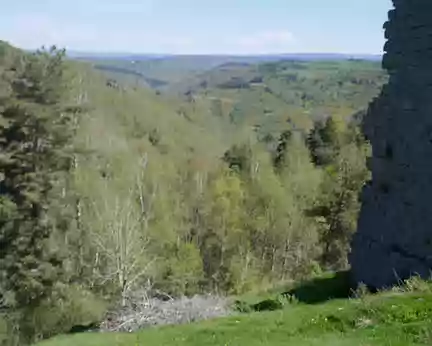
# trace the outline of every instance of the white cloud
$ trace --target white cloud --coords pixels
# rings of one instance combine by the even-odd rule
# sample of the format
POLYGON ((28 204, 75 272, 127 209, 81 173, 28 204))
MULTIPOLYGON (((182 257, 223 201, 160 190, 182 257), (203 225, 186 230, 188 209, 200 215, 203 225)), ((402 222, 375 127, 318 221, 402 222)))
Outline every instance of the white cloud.
POLYGON ((204 36, 195 34, 190 36, 155 28, 147 31, 143 25, 135 24, 128 26, 116 25, 116 22, 76 19, 65 16, 57 17, 42 13, 33 13, 31 14, 21 14, 14 17, 10 16, 0 24, 0 30, 4 39, 19 47, 33 49, 54 44, 71 50, 94 51, 150 52, 157 53, 182 53, 186 54, 201 53, 223 53, 246 54, 285 53, 295 48, 295 37, 290 31, 278 30, 258 32, 250 35, 227 38, 216 38, 208 39, 204 36))
POLYGON ((268 31, 270 32, 264 32, 253 35, 246 37, 240 38, 239 43, 245 46, 259 46, 269 44, 286 44, 292 42, 294 38, 293 33, 285 31, 276 32, 268 31))
POLYGON ((288 51, 290 47, 295 41, 295 37, 291 32, 287 31, 264 31, 266 32, 261 32, 247 36, 238 38, 236 41, 236 44, 246 51, 250 52, 259 53, 271 53, 284 52, 288 51))
POLYGON ((33 14, 31 15, 21 15, 13 18, 9 18, 8 23, 2 23, 4 28, 2 34, 4 39, 19 47, 29 49, 35 49, 41 47, 42 45, 49 46, 54 44, 58 46, 73 50, 92 51, 110 51, 139 52, 153 51, 156 52, 177 52, 189 49, 195 44, 192 38, 172 35, 165 35, 155 32, 141 30, 134 28, 128 29, 117 26, 113 23, 104 24, 98 23, 78 22, 70 20, 66 18, 57 19, 43 14, 33 14))
POLYGON ((5 31, 5 39, 20 47, 32 49, 37 48, 43 45, 48 46, 54 44, 61 46, 87 45, 93 43, 99 39, 97 33, 92 26, 84 25, 74 25, 66 20, 58 21, 42 14, 34 14, 30 15, 21 15, 10 19, 5 31))

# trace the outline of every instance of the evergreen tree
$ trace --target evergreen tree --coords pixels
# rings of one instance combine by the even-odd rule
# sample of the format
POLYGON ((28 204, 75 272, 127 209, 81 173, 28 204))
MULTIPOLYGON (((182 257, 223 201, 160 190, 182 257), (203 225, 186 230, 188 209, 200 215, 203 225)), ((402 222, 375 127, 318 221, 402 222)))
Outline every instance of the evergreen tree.
POLYGON ((335 158, 338 152, 344 144, 344 132, 345 128, 343 120, 333 117, 329 117, 325 120, 320 120, 315 122, 307 140, 309 149, 312 157, 312 161, 318 166, 325 166, 330 164, 335 158))
POLYGON ((232 170, 236 171, 238 173, 244 173, 249 174, 251 167, 252 151, 249 145, 245 144, 240 145, 235 145, 225 152, 223 157, 223 161, 227 163, 228 167, 232 170))
POLYGON ((61 111, 64 71, 63 61, 65 52, 54 47, 49 50, 43 50, 31 55, 24 56, 17 64, 15 77, 12 82, 13 95, 2 102, 0 134, 0 170, 1 174, 0 189, 0 293, 3 297, 5 306, 18 308, 34 306, 42 299, 50 294, 52 287, 62 276, 62 256, 52 244, 56 236, 67 223, 57 218, 55 206, 61 197, 62 186, 70 165, 70 143, 69 117, 61 111))
POLYGON ((347 256, 352 235, 355 230, 357 217, 360 208, 359 193, 368 176, 368 171, 365 164, 368 147, 356 124, 351 124, 347 127, 330 117, 325 124, 317 124, 309 137, 309 149, 316 165, 323 168, 324 178, 321 187, 320 197, 315 205, 309 209, 309 215, 321 220, 321 237, 320 241, 323 248, 322 261, 324 265, 335 270, 347 268, 347 256))
POLYGON ((292 137, 292 131, 290 130, 285 130, 281 135, 278 142, 274 159, 274 166, 278 169, 280 169, 284 164, 284 159, 286 155, 287 148, 292 137))

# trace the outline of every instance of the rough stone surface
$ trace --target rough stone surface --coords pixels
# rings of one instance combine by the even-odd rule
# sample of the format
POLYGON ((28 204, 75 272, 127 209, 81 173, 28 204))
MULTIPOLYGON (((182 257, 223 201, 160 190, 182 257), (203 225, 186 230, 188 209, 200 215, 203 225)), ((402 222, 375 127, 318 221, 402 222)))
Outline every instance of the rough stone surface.
POLYGON ((389 11, 388 20, 384 25, 386 41, 382 65, 388 71, 390 76, 388 84, 384 86, 381 95, 371 102, 364 123, 364 132, 372 144, 373 154, 368 164, 372 172, 372 181, 364 188, 362 198, 363 203, 358 222, 358 230, 353 240, 350 258, 354 280, 375 288, 387 287, 416 274, 429 278, 432 270, 432 61, 432 0, 393 0, 394 8, 389 11))

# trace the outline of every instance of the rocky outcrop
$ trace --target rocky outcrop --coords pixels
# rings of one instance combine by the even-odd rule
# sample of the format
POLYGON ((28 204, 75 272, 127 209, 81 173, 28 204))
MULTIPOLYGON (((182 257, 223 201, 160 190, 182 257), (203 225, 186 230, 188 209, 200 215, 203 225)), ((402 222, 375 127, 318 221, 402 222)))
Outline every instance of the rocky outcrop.
POLYGON ((353 277, 356 282, 362 282, 371 287, 378 288, 394 285, 400 280, 418 274, 424 277, 430 277, 432 266, 432 0, 393 0, 394 8, 388 13, 389 20, 384 24, 386 40, 382 65, 389 73, 389 81, 380 94, 370 105, 364 121, 364 131, 372 146, 373 154, 368 164, 372 172, 372 181, 365 186, 362 197, 362 207, 359 218, 357 232, 354 236, 350 258, 353 277))

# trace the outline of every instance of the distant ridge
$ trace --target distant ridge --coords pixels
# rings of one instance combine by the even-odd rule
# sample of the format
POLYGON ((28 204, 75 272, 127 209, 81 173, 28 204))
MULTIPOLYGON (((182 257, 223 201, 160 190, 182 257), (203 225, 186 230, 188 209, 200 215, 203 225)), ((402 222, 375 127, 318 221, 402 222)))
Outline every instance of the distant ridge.
POLYGON ((287 59, 307 61, 326 60, 348 60, 353 59, 375 61, 379 61, 383 58, 381 54, 368 54, 322 53, 297 53, 275 54, 264 54, 260 55, 254 54, 249 55, 221 54, 161 54, 153 53, 143 54, 133 53, 111 52, 106 53, 92 52, 67 51, 67 53, 70 58, 81 59, 105 59, 128 60, 134 60, 138 61, 159 59, 186 58, 205 59, 212 58, 231 58, 237 61, 244 59, 250 61, 264 61, 287 60, 287 59))
POLYGON ((117 59, 132 60, 149 60, 169 57, 172 55, 160 54, 136 54, 132 53, 112 52, 105 53, 93 52, 69 51, 68 49, 67 54, 70 58, 81 59, 114 59, 119 60, 117 59))

